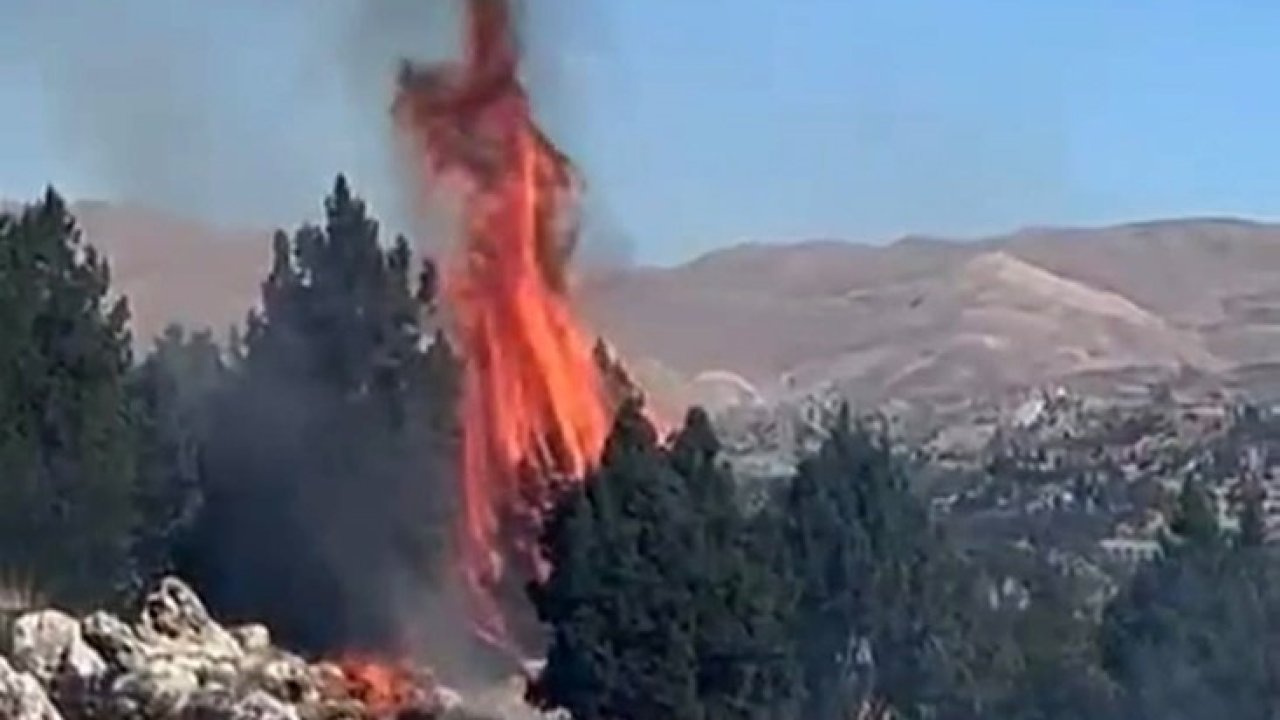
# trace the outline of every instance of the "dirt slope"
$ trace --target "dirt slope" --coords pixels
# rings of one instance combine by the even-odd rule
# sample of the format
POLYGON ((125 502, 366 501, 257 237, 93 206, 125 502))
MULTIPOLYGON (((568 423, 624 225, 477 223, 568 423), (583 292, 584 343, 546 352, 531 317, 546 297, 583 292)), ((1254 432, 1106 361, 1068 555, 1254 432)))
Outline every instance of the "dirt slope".
MULTIPOLYGON (((823 240, 789 245, 745 245, 717 251, 675 268, 628 268, 584 279, 581 290, 584 312, 657 384, 678 389, 706 370, 727 370, 765 394, 835 380, 865 398, 982 392, 1069 376, 1130 368, 1193 368, 1217 375, 1242 365, 1257 366, 1280 358, 1280 226, 1225 219, 1187 219, 1092 229, 1035 229, 972 243, 911 237, 882 247, 823 240)), ((131 297, 137 337, 143 344, 172 319, 221 331, 241 320, 253 301, 267 261, 268 231, 211 228, 145 209, 79 202, 74 208, 89 239, 110 255, 117 286, 131 297)))

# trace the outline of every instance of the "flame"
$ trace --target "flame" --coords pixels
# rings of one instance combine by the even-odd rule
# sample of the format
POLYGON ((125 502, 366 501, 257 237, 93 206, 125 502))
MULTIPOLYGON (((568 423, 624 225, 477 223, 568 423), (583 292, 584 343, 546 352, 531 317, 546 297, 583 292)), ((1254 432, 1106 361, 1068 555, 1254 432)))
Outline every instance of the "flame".
POLYGON ((360 656, 348 656, 337 663, 343 675, 347 695, 362 704, 372 717, 383 718, 396 717, 408 709, 428 706, 428 687, 407 665, 399 665, 360 656))
POLYGON ((540 519, 558 495, 559 484, 582 476, 601 448, 608 430, 608 412, 601 372, 593 358, 591 339, 576 319, 569 297, 567 272, 576 234, 573 217, 580 186, 569 162, 535 126, 528 97, 517 77, 518 59, 508 0, 467 0, 467 50, 460 66, 403 69, 395 110, 399 126, 417 143, 423 172, 457 190, 462 212, 461 242, 445 266, 444 291, 455 314, 455 336, 464 357, 461 405, 462 445, 461 464, 463 513, 461 521, 460 558, 482 636, 501 644, 509 634, 493 595, 508 559, 524 563, 524 572, 538 575, 536 534, 540 519))

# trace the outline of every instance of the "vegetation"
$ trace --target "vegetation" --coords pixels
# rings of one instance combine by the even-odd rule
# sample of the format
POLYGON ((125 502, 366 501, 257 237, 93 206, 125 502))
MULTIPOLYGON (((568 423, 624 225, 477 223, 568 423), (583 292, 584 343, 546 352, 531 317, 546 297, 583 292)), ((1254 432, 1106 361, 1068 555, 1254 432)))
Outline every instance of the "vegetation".
POLYGON ((133 428, 126 385, 131 362, 127 303, 109 296, 110 273, 105 260, 83 242, 62 198, 50 190, 41 201, 16 215, 0 217, 0 568, 30 578, 38 589, 77 608, 108 599, 124 588, 134 572, 129 551, 131 534, 138 525, 137 511, 131 499, 137 484, 133 428))
MULTIPOLYGON (((693 409, 670 442, 661 442, 636 401, 624 403, 596 470, 558 504, 541 540, 552 573, 529 593, 548 642, 546 670, 530 690, 531 701, 583 720, 753 720, 869 717, 1044 720, 1087 718, 1270 718, 1280 711, 1280 569, 1268 545, 1262 492, 1244 483, 1238 532, 1223 530, 1210 492, 1217 477, 1237 471, 1246 444, 1275 430, 1258 414, 1244 414, 1209 452, 1175 445, 1152 471, 1183 480, 1159 554, 1100 593, 1054 534, 1032 523, 1011 538, 956 533, 964 524, 931 515, 919 492, 921 471, 880 432, 837 413, 814 453, 762 495, 745 499, 706 414, 693 409)), ((81 240, 63 201, 53 192, 19 213, 0 216, 0 577, 71 608, 121 601, 155 574, 177 570, 193 579, 220 614, 261 620, 302 650, 395 649, 404 615, 442 577, 451 515, 455 357, 434 325, 436 270, 414 262, 402 237, 385 243, 362 203, 339 177, 324 205, 324 223, 276 235, 258 310, 249 316, 242 336, 221 347, 210 334, 173 327, 135 364, 126 302, 112 293, 107 262, 81 240)), ((1127 459, 1096 467, 1071 462, 1088 437, 1070 436, 1057 456, 1006 439, 981 472, 990 497, 1011 499, 1049 485, 1070 490, 1072 501, 1053 512, 1133 502, 1112 489, 1127 459)), ((1117 422, 1111 434, 1163 432, 1146 416, 1141 423, 1117 422)), ((619 365, 608 374, 623 396, 628 382, 619 365)))
POLYGON ((414 567, 421 577, 434 578, 441 566, 450 507, 445 460, 452 458, 448 420, 452 401, 449 345, 442 340, 425 343, 423 325, 434 306, 434 272, 428 264, 415 274, 407 241, 397 237, 388 250, 380 243, 377 224, 340 176, 326 201, 324 226, 304 226, 292 236, 275 235, 271 269, 262 286, 261 310, 250 315, 241 347, 207 410, 202 463, 203 508, 178 546, 183 569, 202 586, 209 600, 227 616, 262 619, 303 648, 388 647, 396 642, 399 591, 426 593, 428 586, 412 587, 402 568, 414 567))

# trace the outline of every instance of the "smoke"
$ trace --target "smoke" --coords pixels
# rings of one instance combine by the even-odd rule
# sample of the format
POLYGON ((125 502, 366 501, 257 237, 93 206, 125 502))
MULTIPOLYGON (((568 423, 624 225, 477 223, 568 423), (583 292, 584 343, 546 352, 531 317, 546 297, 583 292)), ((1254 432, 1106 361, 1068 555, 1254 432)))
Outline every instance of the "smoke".
MULTIPOLYGON (((215 3, 196 0, 62 0, 11 0, 5 4, 7 37, 0 40, 0 56, 13 78, 37 78, 36 107, 19 109, 46 140, 53 160, 47 181, 74 185, 76 194, 161 208, 217 225, 288 227, 314 214, 335 173, 344 172, 355 181, 389 231, 410 233, 421 246, 448 234, 436 208, 421 208, 387 111, 394 94, 395 67, 404 58, 433 63, 458 53, 459 2, 453 0, 224 0, 215 3)), ((524 7, 537 97, 560 131, 573 132, 573 107, 572 56, 582 44, 566 29, 575 24, 599 25, 593 11, 579 13, 568 0, 542 1, 534 14, 524 7)), ((590 253, 612 258, 628 256, 594 199, 587 209, 590 228, 603 227, 601 248, 592 240, 590 253)))
POLYGON ((403 56, 438 56, 448 52, 453 33, 451 5, 447 0, 282 0, 268 4, 249 0, 120 0, 116 2, 17 0, 6 4, 6 21, 23 31, 6 40, 7 62, 40 79, 40 112, 32 121, 47 124, 56 160, 53 181, 72 179, 90 195, 162 208, 211 222, 287 226, 313 214, 335 173, 344 172, 364 188, 373 208, 394 226, 403 216, 387 114, 395 64, 403 56))
MULTIPOLYGON (((382 447, 383 436, 364 432, 379 425, 362 401, 332 398, 328 384, 308 382, 310 362, 323 362, 322 377, 342 366, 349 345, 359 346, 362 329, 351 316, 363 305, 358 298, 326 306, 325 326, 345 328, 347 334, 317 348, 305 344, 285 318, 270 318, 270 339, 255 345, 265 353, 249 358, 247 380, 219 408, 216 437, 204 458, 211 481, 206 515, 193 542, 189 573, 202 585, 212 605, 233 619, 264 620, 294 646, 323 655, 347 649, 369 649, 390 655, 421 652, 456 675, 481 676, 490 664, 474 657, 459 598, 444 584, 450 510, 456 448, 426 421, 454 411, 438 388, 413 388, 414 404, 402 412, 409 429, 393 437, 411 442, 382 447), (264 362, 282 365, 263 377, 264 362)), ((407 224, 441 218, 415 204, 420 185, 414 166, 400 163, 420 157, 420 152, 397 153, 389 111, 398 67, 403 57, 430 64, 457 54, 460 20, 455 2, 386 0, 345 5, 348 11, 321 43, 313 38, 299 51, 296 82, 309 87, 315 68, 323 68, 344 102, 345 119, 378 141, 379 154, 366 164, 386 177, 403 179, 382 195, 381 217, 400 215, 407 224)), ((188 101, 216 113, 219 103, 177 81, 172 88, 148 99, 159 107, 188 101)), ((182 166, 182 161, 164 156, 144 163, 135 191, 182 166)), ((187 108, 170 129, 179 134, 218 127, 187 108)), ((227 201, 235 196, 169 187, 184 199, 227 201)), ((101 166, 128 163, 118 152, 97 157, 101 166)), ((187 78, 202 78, 196 63, 182 71, 187 78)), ((327 14, 339 5, 335 2, 316 6, 327 14)), ((117 100, 106 96, 95 101, 109 105, 117 100)), ((444 235, 424 232, 427 242, 444 235)), ((279 170, 293 172, 287 161, 279 170)), ((232 172, 215 166, 209 172, 232 172)))
MULTIPOLYGON (((405 58, 421 65, 435 65, 458 57, 462 50, 458 31, 464 19, 460 0, 374 0, 361 3, 343 34, 341 67, 350 104, 364 114, 363 125, 376 128, 378 136, 392 139, 386 149, 384 175, 395 180, 389 206, 398 227, 407 228, 422 247, 438 255, 448 249, 441 244, 453 235, 451 210, 444 202, 423 207, 420 170, 409 164, 420 157, 420 153, 401 144, 386 108, 395 91, 396 69, 405 58)), ((610 44, 600 33, 609 23, 601 4, 583 4, 574 0, 515 1, 522 57, 522 75, 541 125, 548 129, 555 143, 576 160, 584 153, 574 141, 580 134, 580 118, 589 110, 578 101, 584 91, 574 69, 586 56, 598 60, 610 44)), ((634 256, 634 244, 611 211, 605 191, 591 183, 590 168, 581 168, 587 176, 588 191, 580 206, 582 234, 578 263, 594 266, 613 266, 630 262, 634 256)))
MULTIPOLYGON (((73 177, 88 191, 112 199, 149 204, 210 220, 275 221, 284 212, 300 210, 303 197, 315 198, 325 179, 320 142, 300 118, 324 93, 322 87, 309 87, 295 65, 279 62, 266 44, 272 33, 259 19, 246 17, 248 2, 202 3, 188 1, 128 0, 110 3, 79 0, 55 3, 20 0, 7 7, 7 19, 22 29, 16 61, 40 79, 43 116, 53 140, 58 182, 73 177)), ((271 23, 284 20, 283 14, 266 13, 271 23)))
MULTIPOLYGON (((353 279, 339 259, 360 251, 358 232, 330 235, 325 260, 300 273, 280 265, 263 292, 267 313, 245 360, 213 397, 199 451, 203 504, 182 544, 177 570, 198 586, 214 611, 227 622, 264 622, 284 645, 315 656, 337 658, 351 653, 424 660, 455 685, 481 684, 511 667, 484 656, 473 641, 451 560, 456 507, 453 360, 434 345, 422 355, 402 355, 413 336, 369 347, 370 337, 385 326, 365 312, 385 290, 381 275, 365 273, 353 279), (304 288, 304 275, 331 293, 319 298, 304 288), (335 292, 334 274, 344 274, 357 288, 335 292)), ((302 246, 319 237, 303 230, 296 237, 302 246)))

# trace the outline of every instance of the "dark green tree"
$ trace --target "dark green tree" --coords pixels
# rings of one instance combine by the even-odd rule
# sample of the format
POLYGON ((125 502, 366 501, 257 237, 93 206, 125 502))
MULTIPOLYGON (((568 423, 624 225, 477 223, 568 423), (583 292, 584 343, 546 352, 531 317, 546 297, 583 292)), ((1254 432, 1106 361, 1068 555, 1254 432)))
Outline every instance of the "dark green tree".
POLYGON ((1249 548, 1260 548, 1266 543, 1267 537, 1266 521, 1264 504, 1265 500, 1265 490, 1256 484, 1246 488, 1240 511, 1240 533, 1239 542, 1242 547, 1249 548))
POLYGON ((543 548, 553 570, 547 582, 530 590, 540 620, 549 628, 551 639, 547 665, 530 696, 542 707, 567 709, 575 718, 695 718, 745 720, 793 717, 799 691, 789 638, 791 597, 778 563, 772 561, 777 545, 767 531, 777 526, 746 516, 737 497, 734 479, 719 458, 719 443, 704 412, 693 409, 668 450, 661 447, 636 398, 624 403, 604 453, 600 469, 561 504, 545 531, 543 548))
POLYGON ((699 697, 706 718, 759 718, 790 717, 797 708, 800 686, 789 627, 794 599, 781 565, 770 561, 776 545, 766 518, 747 517, 732 474, 719 458, 720 444, 707 413, 696 408, 688 412, 682 431, 675 437, 670 453, 672 467, 687 481, 698 527, 698 544, 692 548, 695 563, 696 645, 699 697))
POLYGON ((133 572, 129 560, 130 536, 136 522, 132 504, 135 479, 132 431, 125 394, 125 378, 131 362, 126 300, 111 297, 108 263, 82 239, 64 201, 51 189, 40 202, 15 215, 0 215, 0 469, 0 567, 28 576, 45 592, 61 603, 81 607, 105 601, 124 586, 133 572))
POLYGON ((139 590, 145 589, 156 576, 174 571, 179 563, 179 554, 200 508, 204 450, 208 437, 212 403, 228 376, 221 351, 208 331, 189 334, 180 326, 171 324, 157 340, 151 353, 133 373, 130 388, 138 431, 138 486, 134 500, 141 518, 134 540, 133 553, 138 570, 139 590))
POLYGON ((1114 690, 1103 671, 1095 642, 1095 626, 1075 577, 1042 557, 1035 557, 1026 576, 1026 595, 1021 603, 999 610, 1008 619, 1007 632, 997 631, 983 641, 1009 643, 1012 667, 983 669, 987 672, 1007 672, 1008 686, 990 714, 1011 720, 1104 720, 1114 715, 1114 690))
POLYGON ((435 275, 429 264, 418 273, 404 237, 385 247, 379 240, 378 226, 341 176, 326 201, 324 226, 304 226, 291 237, 281 232, 274 237, 271 269, 262 286, 261 310, 251 315, 227 388, 216 401, 207 449, 204 508, 194 534, 188 568, 216 608, 233 617, 253 617, 272 623, 282 637, 310 650, 359 647, 397 651, 406 606, 421 602, 442 570, 451 507, 452 413, 452 353, 440 334, 431 339, 425 323, 434 307, 435 275))
POLYGON ((1168 540, 1166 549, 1175 552, 1180 549, 1184 552, 1210 552, 1220 550, 1223 543, 1223 533, 1216 516, 1213 499, 1202 482, 1187 479, 1183 485, 1178 497, 1176 509, 1170 527, 1172 535, 1168 540))
POLYGON ((561 504, 546 529, 542 548, 553 569, 547 582, 530 590, 539 619, 550 629, 551 640, 545 670, 530 691, 531 700, 544 708, 563 708, 580 720, 703 718, 698 692, 696 577, 699 529, 686 480, 673 469, 637 404, 629 402, 621 409, 602 456, 600 469, 561 504))
POLYGON ((1104 667, 1120 689, 1124 717, 1197 720, 1217 717, 1270 718, 1277 706, 1275 638, 1277 617, 1266 572, 1251 549, 1226 544, 1214 516, 1209 495, 1198 482, 1186 481, 1162 557, 1140 569, 1125 590, 1109 605, 1099 634, 1104 667))
POLYGON ((908 718, 940 713, 949 700, 953 685, 964 676, 957 601, 966 595, 922 506, 910 492, 904 468, 885 437, 852 425, 847 409, 838 413, 828 437, 815 456, 802 463, 785 499, 786 543, 799 592, 794 630, 806 693, 804 718, 847 718, 851 712, 881 713, 890 710, 908 718))

